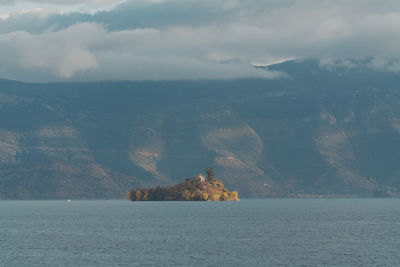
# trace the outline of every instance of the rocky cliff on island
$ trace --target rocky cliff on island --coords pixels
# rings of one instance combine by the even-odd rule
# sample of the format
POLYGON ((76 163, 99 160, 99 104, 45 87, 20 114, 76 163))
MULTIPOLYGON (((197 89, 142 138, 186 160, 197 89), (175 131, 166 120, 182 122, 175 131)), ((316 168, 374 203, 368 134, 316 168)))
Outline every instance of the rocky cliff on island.
POLYGON ((237 192, 226 189, 222 181, 218 179, 214 179, 211 175, 206 180, 203 175, 199 175, 195 178, 190 178, 185 180, 184 182, 171 187, 158 187, 150 189, 140 189, 136 190, 132 189, 127 195, 127 199, 133 201, 237 201, 239 200, 237 192))

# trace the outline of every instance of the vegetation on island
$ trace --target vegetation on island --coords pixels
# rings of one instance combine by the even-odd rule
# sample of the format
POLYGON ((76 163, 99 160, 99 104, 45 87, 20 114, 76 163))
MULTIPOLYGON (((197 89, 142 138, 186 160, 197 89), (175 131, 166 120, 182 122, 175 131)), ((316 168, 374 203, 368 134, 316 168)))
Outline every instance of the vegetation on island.
POLYGON ((136 190, 132 189, 127 195, 127 199, 133 201, 239 201, 238 194, 236 191, 230 191, 225 188, 221 180, 215 178, 214 172, 212 168, 208 167, 206 170, 207 176, 207 180, 203 175, 199 174, 198 177, 186 179, 184 182, 171 187, 163 187, 157 186, 156 188, 148 189, 140 189, 136 190))

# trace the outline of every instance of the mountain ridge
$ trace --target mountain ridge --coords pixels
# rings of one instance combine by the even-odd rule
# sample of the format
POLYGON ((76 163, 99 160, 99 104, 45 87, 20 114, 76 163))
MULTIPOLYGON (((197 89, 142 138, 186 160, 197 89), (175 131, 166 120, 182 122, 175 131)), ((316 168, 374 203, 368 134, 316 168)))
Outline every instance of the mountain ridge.
POLYGON ((288 73, 289 77, 272 80, 256 79, 193 81, 159 81, 31 84, 0 79, 0 198, 24 199, 31 198, 122 198, 129 188, 135 188, 172 185, 184 177, 189 177, 204 166, 214 166, 226 185, 245 197, 348 196, 370 197, 376 195, 397 196, 400 188, 400 153, 400 106, 399 75, 395 73, 375 72, 363 69, 331 70, 321 67, 317 61, 293 61, 267 67, 288 73), (41 190, 29 190, 25 184, 41 190))

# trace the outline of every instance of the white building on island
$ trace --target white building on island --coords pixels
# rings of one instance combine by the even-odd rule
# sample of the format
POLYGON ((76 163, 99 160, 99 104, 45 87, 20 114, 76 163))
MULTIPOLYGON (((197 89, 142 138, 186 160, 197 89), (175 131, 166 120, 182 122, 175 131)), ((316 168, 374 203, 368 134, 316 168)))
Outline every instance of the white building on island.
POLYGON ((204 176, 205 175, 199 174, 196 176, 197 177, 195 178, 201 182, 205 182, 206 180, 204 176))

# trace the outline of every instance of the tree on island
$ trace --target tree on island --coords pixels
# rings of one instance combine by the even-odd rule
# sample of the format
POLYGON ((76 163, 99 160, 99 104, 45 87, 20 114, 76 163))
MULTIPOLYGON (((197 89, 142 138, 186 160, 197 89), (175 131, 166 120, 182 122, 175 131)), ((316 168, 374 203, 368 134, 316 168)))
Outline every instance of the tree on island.
POLYGON ((208 166, 205 170, 207 174, 207 181, 211 182, 212 181, 215 179, 215 176, 213 168, 209 167, 208 166))

